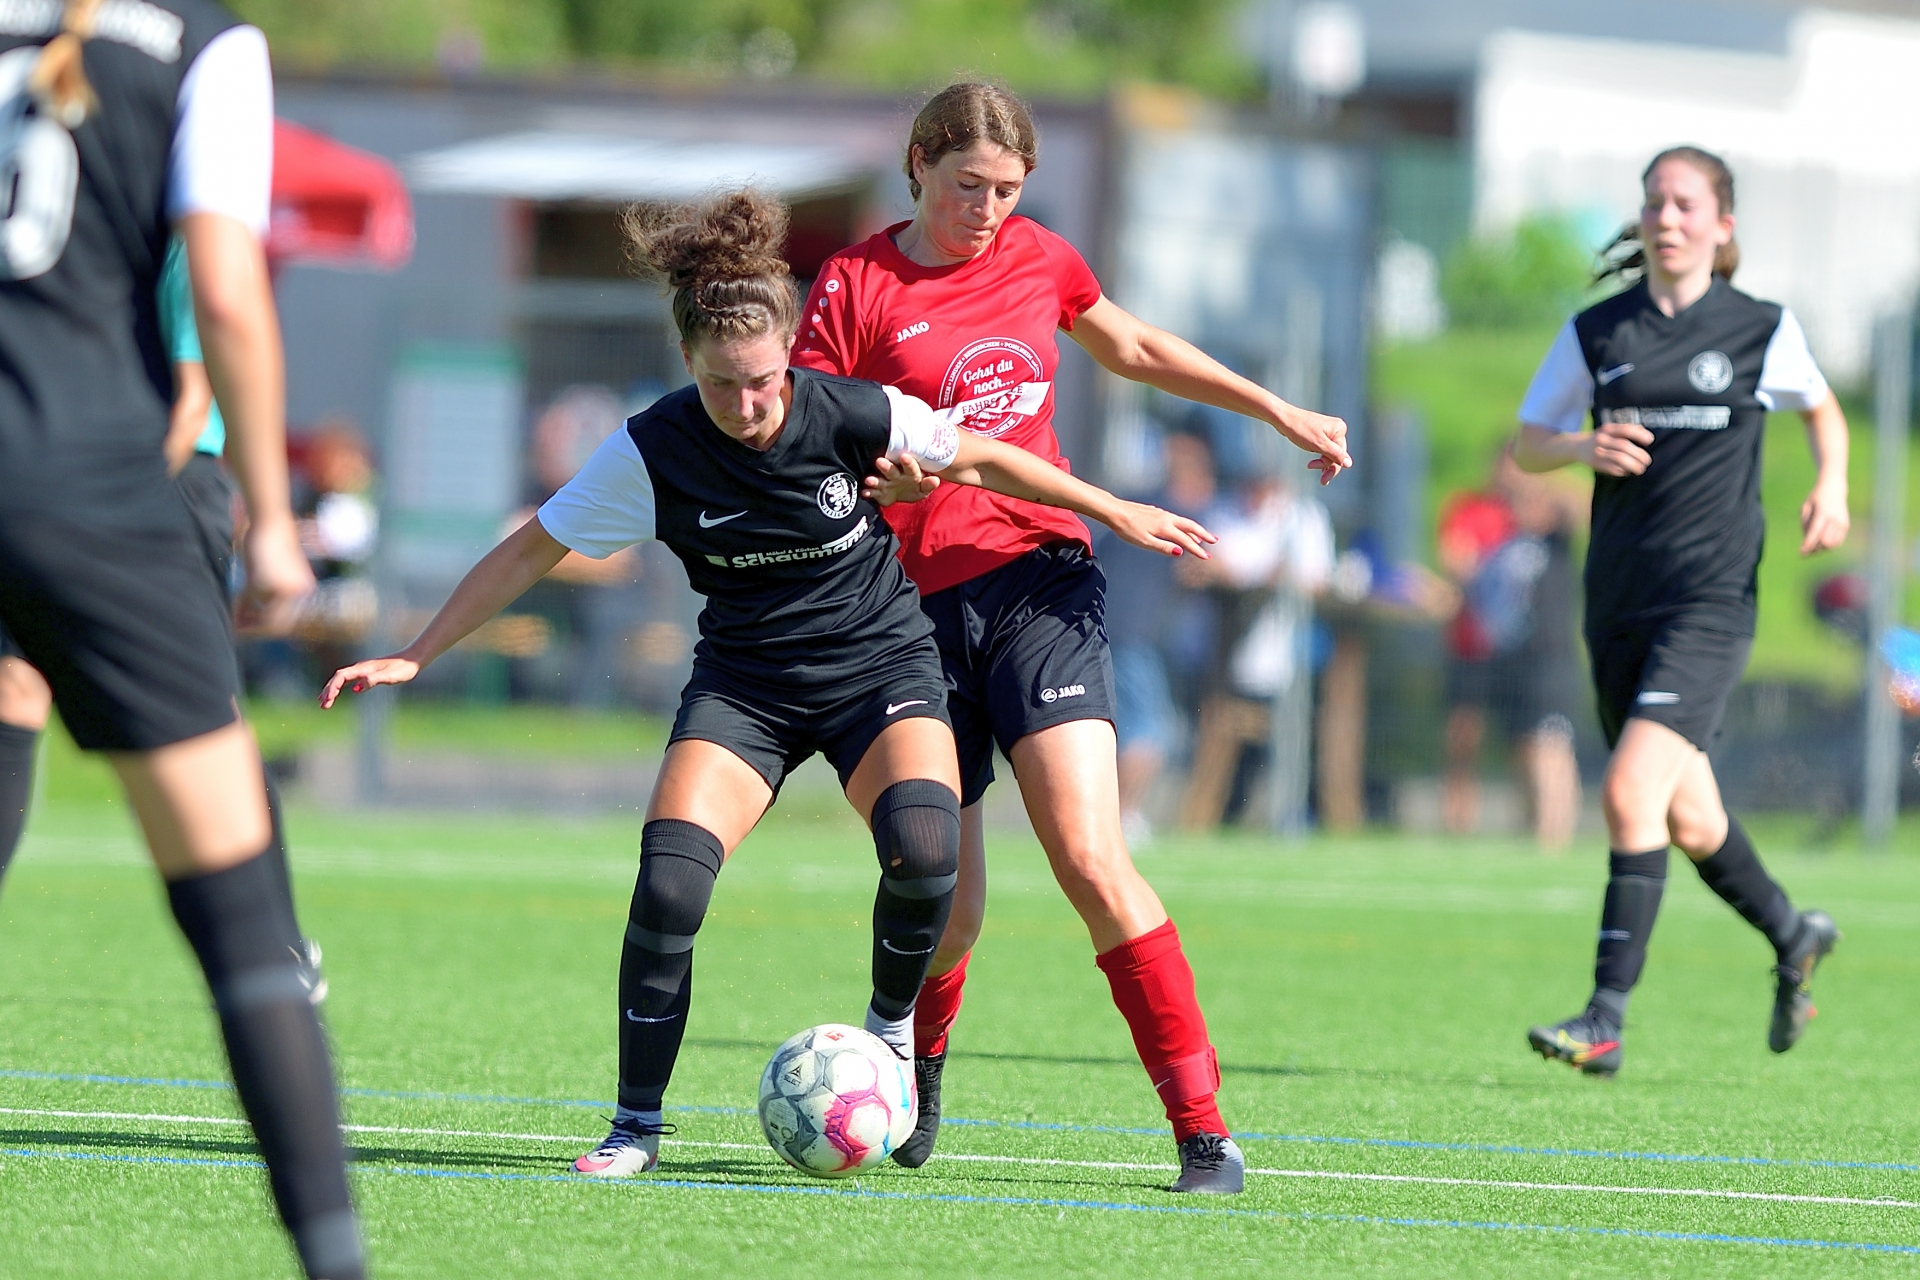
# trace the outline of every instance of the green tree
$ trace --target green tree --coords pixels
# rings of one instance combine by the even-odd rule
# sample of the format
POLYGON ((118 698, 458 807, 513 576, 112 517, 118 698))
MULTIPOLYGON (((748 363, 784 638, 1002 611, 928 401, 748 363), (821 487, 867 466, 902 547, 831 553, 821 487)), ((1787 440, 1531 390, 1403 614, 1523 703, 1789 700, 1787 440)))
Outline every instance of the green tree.
POLYGON ((1561 319, 1580 304, 1590 285, 1593 258, 1570 221, 1560 216, 1532 215, 1503 235, 1465 240, 1449 256, 1441 272, 1440 289, 1452 323, 1466 328, 1507 328, 1533 326, 1561 319))

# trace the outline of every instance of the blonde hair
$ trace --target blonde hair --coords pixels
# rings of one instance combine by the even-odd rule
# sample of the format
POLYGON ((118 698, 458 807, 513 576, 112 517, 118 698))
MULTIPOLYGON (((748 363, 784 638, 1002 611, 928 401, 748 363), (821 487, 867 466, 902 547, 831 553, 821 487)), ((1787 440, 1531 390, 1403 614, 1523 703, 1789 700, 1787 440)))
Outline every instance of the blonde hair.
POLYGON ((27 89, 41 109, 69 129, 78 127, 99 102, 84 72, 83 45, 92 36, 97 15, 104 0, 66 0, 62 14, 61 31, 42 48, 27 78, 27 89))
POLYGON ((797 331, 800 309, 795 281, 783 254, 790 216, 784 202, 755 190, 742 189, 678 207, 633 205, 624 214, 621 223, 631 261, 642 273, 661 277, 672 292, 672 314, 683 343, 705 338, 726 341, 772 333, 786 341, 797 331))

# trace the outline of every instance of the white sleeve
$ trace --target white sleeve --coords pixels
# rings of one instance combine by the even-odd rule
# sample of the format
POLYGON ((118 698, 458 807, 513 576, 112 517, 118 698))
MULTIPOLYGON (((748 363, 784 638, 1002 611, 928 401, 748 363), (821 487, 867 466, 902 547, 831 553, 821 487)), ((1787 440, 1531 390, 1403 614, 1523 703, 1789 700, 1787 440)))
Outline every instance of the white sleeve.
POLYGON ((570 481, 542 505, 535 515, 549 535, 570 549, 594 559, 604 559, 627 546, 656 537, 654 491, 647 468, 629 431, 622 427, 604 441, 570 481))
POLYGON ((1325 587, 1332 574, 1335 562, 1334 537, 1330 516, 1325 506, 1313 498, 1297 499, 1293 533, 1289 548, 1289 568, 1294 585, 1300 590, 1315 595, 1325 587))
POLYGON ((925 472, 940 472, 951 466, 957 454, 959 439, 958 428, 940 416, 926 403, 891 386, 882 386, 891 406, 891 431, 886 453, 891 460, 909 452, 918 458, 925 472))
POLYGON ((1570 318, 1559 332, 1530 383, 1519 410, 1520 422, 1562 433, 1580 432, 1593 403, 1594 381, 1578 339, 1573 322, 1570 318))
POLYGON ((1789 309, 1783 308, 1779 322, 1765 351, 1756 397, 1768 410, 1804 412, 1815 408, 1828 397, 1829 388, 1809 349, 1800 323, 1789 309))
POLYGON ((244 25, 226 30, 207 44, 186 72, 179 89, 167 197, 167 216, 175 222, 193 213, 215 213, 233 217, 264 238, 269 220, 273 141, 273 86, 266 39, 258 28, 244 25))

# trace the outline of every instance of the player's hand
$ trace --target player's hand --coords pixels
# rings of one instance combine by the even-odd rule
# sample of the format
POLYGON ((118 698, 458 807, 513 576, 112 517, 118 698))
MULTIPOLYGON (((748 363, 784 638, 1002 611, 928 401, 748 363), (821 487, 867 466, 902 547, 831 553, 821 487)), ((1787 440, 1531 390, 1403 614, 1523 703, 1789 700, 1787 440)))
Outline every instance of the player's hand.
POLYGON ((396 655, 362 661, 340 669, 330 678, 319 697, 320 707, 329 710, 343 690, 361 693, 380 685, 407 683, 417 676, 421 668, 420 663, 402 656, 396 655))
POLYGON ((862 486, 862 496, 884 508, 898 502, 913 503, 930 494, 940 485, 940 478, 922 473, 918 458, 911 454, 903 454, 897 463, 883 455, 875 459, 875 474, 864 478, 862 486))
POLYGON ((1804 557, 1822 551, 1838 548, 1845 540, 1851 527, 1845 486, 1843 482, 1835 484, 1818 484, 1803 504, 1799 513, 1804 535, 1799 553, 1804 557))
POLYGON ((266 522, 251 522, 242 541, 247 583, 235 607, 235 626, 242 634, 283 635, 291 631, 299 619, 302 606, 315 589, 315 579, 290 519, 266 522))
POLYGON ((1638 423, 1604 422, 1591 435, 1589 464, 1596 473, 1617 477, 1637 476, 1644 473, 1651 464, 1651 455, 1646 447, 1655 441, 1650 429, 1638 423))
POLYGON ((1204 545, 1218 542, 1217 537, 1197 522, 1148 504, 1118 501, 1114 510, 1102 518, 1125 541, 1141 548, 1176 557, 1189 553, 1203 560, 1210 558, 1204 545))
POLYGON ((1328 484, 1342 471, 1353 467, 1353 461, 1347 447, 1348 428, 1343 419, 1294 407, 1290 415, 1275 424, 1280 433, 1302 450, 1319 456, 1307 464, 1309 468, 1320 472, 1320 484, 1328 484))

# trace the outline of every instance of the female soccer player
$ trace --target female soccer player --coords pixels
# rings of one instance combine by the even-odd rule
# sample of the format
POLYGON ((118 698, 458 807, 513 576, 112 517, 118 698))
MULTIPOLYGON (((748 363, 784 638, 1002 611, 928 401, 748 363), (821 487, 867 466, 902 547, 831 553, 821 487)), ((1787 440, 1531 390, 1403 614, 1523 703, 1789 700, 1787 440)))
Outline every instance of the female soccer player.
POLYGON ((1575 1018, 1528 1031, 1534 1050, 1596 1075, 1612 1076, 1622 1061, 1621 1030, 1664 888, 1669 842, 1686 852, 1704 881, 1774 944, 1777 984, 1768 1042, 1776 1054, 1792 1048, 1812 1014, 1810 978, 1840 935, 1825 912, 1799 912, 1765 871, 1741 825, 1726 812, 1707 756, 1754 635, 1756 574, 1764 530, 1759 481, 1765 418, 1772 409, 1800 412, 1818 468, 1814 490, 1801 506, 1802 556, 1837 547, 1847 535, 1847 425, 1790 310, 1739 293, 1729 283, 1737 264, 1733 177, 1720 158, 1690 146, 1657 155, 1643 174, 1645 197, 1638 226, 1621 233, 1609 275, 1642 270, 1640 282, 1570 319, 1553 344, 1523 399, 1515 460, 1532 472, 1578 463, 1595 471, 1584 623, 1602 724, 1613 753, 1601 790, 1612 850, 1591 1002, 1575 1018))
MULTIPOLYGON (((961 761, 964 837, 957 905, 916 1013, 916 1068, 921 1094, 920 1128, 894 1157, 910 1167, 926 1161, 936 1140, 945 1049, 984 908, 985 866, 978 805, 991 778, 995 742, 1011 761, 1035 829, 1061 886, 1089 929, 1095 952, 1180 1144, 1182 1168, 1176 1191, 1239 1192, 1244 1164, 1215 1105, 1219 1072, 1177 933, 1157 897, 1131 863, 1120 829, 1111 663, 1103 623, 1104 580, 1079 519, 979 490, 943 486, 887 513, 940 645, 961 761)), ((1013 212, 1038 153, 1035 130, 1025 104, 994 86, 961 82, 934 95, 913 123, 905 162, 916 215, 829 259, 815 280, 793 358, 799 366, 886 382, 927 401, 967 435, 1003 440, 1066 470, 1051 424, 1057 329, 1077 340, 1104 367, 1122 376, 1268 422, 1315 458, 1323 482, 1350 465, 1343 422, 1291 406, 1176 338, 1141 322, 1108 300, 1083 260, 1066 241, 1013 212)), ((885 496, 920 497, 909 474, 885 496)))
POLYGON ((308 1276, 355 1280, 365 1274, 357 1219, 350 1200, 329 1054, 300 973, 296 933, 255 741, 238 713, 227 609, 161 454, 170 394, 154 292, 171 231, 183 235, 210 376, 228 413, 235 470, 251 511, 243 614, 283 631, 312 583, 287 504, 282 355, 261 240, 268 218, 272 125, 271 73, 265 38, 210 0, 171 0, 129 24, 123 7, 71 0, 11 16, 4 36, 5 164, 12 184, 0 274, 0 620, 27 663, 44 675, 65 726, 83 749, 107 753, 140 823, 175 917, 209 984, 240 1102, 253 1126, 275 1201, 308 1276))
POLYGON ((857 480, 882 454, 909 455, 953 480, 1061 505, 1102 519, 1130 541, 1171 554, 1199 553, 1210 536, 1194 522, 1107 495, 1010 446, 964 436, 919 401, 871 383, 787 368, 799 300, 781 251, 788 223, 783 205, 746 191, 666 215, 627 218, 633 257, 667 278, 691 386, 663 397, 604 442, 574 479, 470 572, 418 639, 400 654, 343 667, 321 695, 329 706, 342 689, 404 682, 540 579, 571 550, 599 560, 648 537, 667 542, 707 601, 695 661, 649 807, 620 970, 620 1079, 617 1114, 608 1139, 575 1163, 579 1172, 615 1178, 657 1167, 663 1099, 689 1010, 692 949, 722 863, 765 812, 789 771, 818 750, 835 765, 849 801, 871 826, 882 870, 874 916, 873 985, 866 1025, 909 1057, 913 1003, 948 916, 959 857, 959 772, 932 630, 894 553, 895 539, 857 480))

